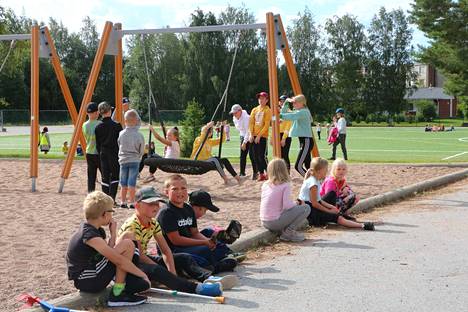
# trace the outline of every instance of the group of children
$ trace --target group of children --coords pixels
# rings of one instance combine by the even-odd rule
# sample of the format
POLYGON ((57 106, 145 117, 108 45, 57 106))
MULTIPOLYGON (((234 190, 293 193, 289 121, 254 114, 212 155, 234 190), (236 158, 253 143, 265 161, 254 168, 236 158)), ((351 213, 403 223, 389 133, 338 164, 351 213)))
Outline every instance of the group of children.
POLYGON ((145 187, 136 192, 135 213, 124 222, 118 230, 116 222, 112 219, 113 201, 111 197, 99 191, 90 192, 84 200, 83 208, 85 220, 70 240, 67 255, 68 276, 79 290, 95 293, 101 291, 114 281, 108 300, 108 306, 138 305, 147 300, 140 293, 149 289, 152 282, 160 283, 172 290, 211 296, 220 296, 222 292, 237 285, 239 279, 233 275, 227 275, 220 277, 212 275, 222 272, 232 271, 243 258, 243 254, 233 253, 225 244, 218 230, 206 229, 200 232, 197 225, 197 219, 202 217, 208 210, 216 212, 220 209, 213 204, 209 194, 201 190, 195 191, 189 194, 186 180, 180 175, 172 175, 164 182, 164 189, 167 201, 152 187, 145 187), (158 253, 152 253, 147 246, 154 237, 157 246, 158 253), (107 240, 104 227, 108 227, 110 236, 107 240), (160 205, 163 201, 167 205, 160 211, 160 205))

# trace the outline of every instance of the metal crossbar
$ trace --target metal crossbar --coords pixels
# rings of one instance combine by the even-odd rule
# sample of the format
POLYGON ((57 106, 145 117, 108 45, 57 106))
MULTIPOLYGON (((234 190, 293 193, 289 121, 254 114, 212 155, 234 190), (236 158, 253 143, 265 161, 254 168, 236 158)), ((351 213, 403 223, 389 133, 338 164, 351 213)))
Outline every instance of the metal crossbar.
POLYGON ((31 38, 31 34, 7 34, 5 35, 0 35, 0 41, 21 40, 30 40, 31 38))
POLYGON ((266 29, 266 23, 258 23, 256 24, 245 24, 223 25, 197 26, 190 27, 176 28, 145 29, 124 30, 120 31, 123 37, 125 35, 144 34, 170 33, 178 33, 201 32, 228 31, 233 30, 245 30, 266 29))

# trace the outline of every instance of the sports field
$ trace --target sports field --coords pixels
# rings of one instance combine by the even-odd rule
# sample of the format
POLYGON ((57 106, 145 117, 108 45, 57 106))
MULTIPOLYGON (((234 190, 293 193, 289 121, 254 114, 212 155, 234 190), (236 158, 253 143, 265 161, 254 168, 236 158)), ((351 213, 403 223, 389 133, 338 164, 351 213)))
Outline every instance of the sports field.
MULTIPOLYGON (((369 127, 362 128, 349 126, 347 143, 349 158, 351 162, 426 163, 468 162, 468 128, 457 128, 452 132, 424 133, 423 128, 409 127, 388 128, 377 127, 373 128, 369 127)), ((0 157, 29 157, 29 135, 11 135, 3 133, 0 137, 0 157)), ((63 133, 65 130, 57 130, 62 133, 50 132, 52 150, 48 155, 40 154, 40 158, 62 158, 61 147, 64 141, 71 142, 71 133, 63 133)), ((231 126, 231 141, 223 145, 223 156, 228 157, 234 162, 238 162, 239 145, 239 136, 235 128, 231 126)), ((331 156, 331 148, 322 137, 318 144, 322 156, 327 158, 331 156)), ((290 155, 293 162, 298 150, 297 139, 294 139, 290 155)), ((148 137, 148 129, 142 129, 143 136, 148 137)), ((162 146, 157 143, 157 151, 162 154, 162 146)), ((341 157, 341 151, 339 146, 337 156, 341 157)), ((217 155, 217 148, 215 153, 217 155)))

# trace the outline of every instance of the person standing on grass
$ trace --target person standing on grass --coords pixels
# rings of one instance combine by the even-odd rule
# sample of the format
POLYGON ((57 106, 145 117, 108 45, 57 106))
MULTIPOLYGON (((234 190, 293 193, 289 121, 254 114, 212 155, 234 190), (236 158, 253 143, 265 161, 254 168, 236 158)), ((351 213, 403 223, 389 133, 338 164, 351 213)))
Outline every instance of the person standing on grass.
POLYGON ((293 122, 290 132, 290 137, 298 137, 300 145, 300 148, 295 165, 296 171, 303 176, 310 167, 311 157, 311 151, 314 145, 314 141, 312 135, 311 122, 312 124, 312 116, 306 104, 306 99, 304 95, 300 94, 290 99, 286 100, 293 104, 294 109, 292 112, 288 112, 288 106, 284 105, 280 113, 280 117, 284 120, 292 120, 293 122))
POLYGON ((121 208, 134 208, 137 177, 139 170, 139 165, 144 152, 144 137, 139 131, 140 118, 138 114, 135 110, 131 109, 124 114, 125 129, 121 131, 117 140, 119 148, 118 157, 120 168, 121 201, 121 208), (127 191, 129 194, 129 206, 127 206, 127 191))
POLYGON ((341 147, 343 155, 343 157, 346 161, 348 159, 347 155, 346 142, 346 134, 347 130, 346 121, 344 114, 344 109, 339 107, 336 111, 336 115, 338 120, 336 124, 336 126, 338 130, 338 136, 336 140, 333 144, 332 151, 332 156, 329 160, 335 160, 336 158, 336 149, 338 145, 338 143, 341 147))
POLYGON ((87 185, 88 193, 95 191, 95 186, 97 175, 97 171, 100 170, 100 160, 98 152, 96 148, 96 141, 95 128, 102 122, 98 120, 99 114, 98 109, 98 105, 94 102, 90 102, 87 106, 87 110, 88 120, 84 123, 82 127, 82 131, 86 141, 86 151, 87 173, 87 185))
POLYGON ((256 179, 255 175, 257 171, 255 158, 253 148, 253 144, 250 143, 250 136, 251 136, 249 128, 250 116, 239 104, 234 104, 231 109, 230 113, 233 117, 233 121, 236 128, 239 132, 240 136, 240 172, 239 176, 246 176, 245 169, 246 169, 247 153, 249 156, 252 166, 253 173, 252 178, 256 179))
POLYGON ((319 123, 317 123, 316 132, 317 132, 318 140, 321 140, 321 124, 319 123))
POLYGON ((98 124, 95 129, 96 144, 96 148, 99 154, 101 169, 101 173, 102 177, 101 182, 103 192, 111 196, 115 202, 116 195, 118 190, 119 176, 120 169, 118 156, 119 150, 118 139, 120 131, 122 131, 122 127, 119 123, 115 122, 111 119, 111 106, 106 102, 101 102, 98 106, 98 110, 102 118, 102 123, 98 124))
MULTIPOLYGON (((290 171, 290 164, 289 153, 291 145, 292 139, 289 135, 292 123, 290 120, 280 120, 280 133, 281 143, 280 141, 281 147, 281 157, 285 162, 287 166, 288 170, 289 173, 290 171)), ((286 95, 282 95, 279 100, 279 112, 284 107, 287 97, 286 95)))
MULTIPOLYGON (((127 97, 123 97, 122 100, 122 120, 126 111, 127 112, 130 108, 130 101, 127 97)), ((116 115, 115 117, 116 112, 115 108, 112 113, 111 119, 114 121, 116 121, 116 115)))
POLYGON ((48 127, 43 127, 43 130, 40 134, 40 139, 39 143, 40 151, 45 153, 46 155, 50 150, 51 146, 50 139, 48 132, 48 127))
MULTIPOLYGON (((252 143, 257 166, 258 176, 257 181, 264 181, 268 179, 266 174, 267 164, 267 139, 268 141, 270 123, 272 118, 272 112, 268 106, 269 96, 267 92, 261 92, 256 95, 259 105, 252 110, 250 116, 249 129, 251 134, 250 143, 252 143)), ((255 179, 255 173, 253 177, 255 179)))

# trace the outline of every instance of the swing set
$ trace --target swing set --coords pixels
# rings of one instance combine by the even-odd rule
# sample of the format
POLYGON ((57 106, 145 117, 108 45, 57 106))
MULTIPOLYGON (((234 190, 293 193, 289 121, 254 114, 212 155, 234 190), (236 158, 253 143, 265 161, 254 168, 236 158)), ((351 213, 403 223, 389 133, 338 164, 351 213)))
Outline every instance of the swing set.
MULTIPOLYGON (((127 35, 137 35, 169 33, 212 32, 219 31, 266 30, 269 88, 269 103, 276 104, 279 99, 276 56, 277 50, 282 52, 294 95, 302 93, 296 69, 292 57, 283 24, 280 16, 269 12, 266 16, 266 23, 226 25, 198 26, 179 28, 145 29, 123 30, 121 23, 106 22, 90 73, 80 108, 77 114, 53 41, 47 27, 32 26, 31 34, 5 35, 0 35, 0 40, 31 40, 31 128, 30 151, 30 176, 32 180, 32 191, 36 191, 36 180, 38 176, 38 151, 37 147, 39 130, 39 58, 49 58, 53 66, 74 125, 74 129, 69 150, 76 150, 79 141, 85 151, 85 142, 82 132, 82 125, 86 119, 86 105, 91 101, 104 56, 109 55, 114 56, 115 89, 115 111, 116 121, 122 123, 123 73, 123 65, 122 38, 127 35)), ((203 161, 197 161, 195 156, 195 160, 179 159, 151 159, 146 161, 155 163, 162 171, 192 174, 201 174, 214 169, 211 164, 203 161)), ((279 133, 279 113, 277 105, 271 105, 272 113, 272 127, 273 155, 281 158, 281 149, 279 133)), ((65 160, 61 173, 58 192, 62 192, 67 178, 69 177, 75 153, 68 153, 65 160)), ((237 51, 237 43, 226 88, 213 116, 212 121, 224 100, 224 112, 226 111, 227 93, 237 51)), ((147 69, 146 52, 144 52, 145 62, 148 77, 149 101, 153 102, 157 116, 158 111, 149 80, 149 73, 147 69)), ((316 143, 312 151, 313 156, 319 156, 316 143)), ((197 153, 197 157, 207 138, 206 134, 203 141, 197 153)), ((160 121, 164 132, 164 124, 160 121)), ((219 149, 221 154, 222 142, 219 149)))

